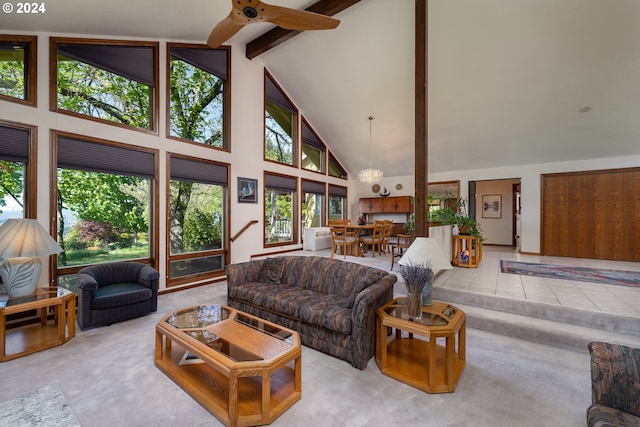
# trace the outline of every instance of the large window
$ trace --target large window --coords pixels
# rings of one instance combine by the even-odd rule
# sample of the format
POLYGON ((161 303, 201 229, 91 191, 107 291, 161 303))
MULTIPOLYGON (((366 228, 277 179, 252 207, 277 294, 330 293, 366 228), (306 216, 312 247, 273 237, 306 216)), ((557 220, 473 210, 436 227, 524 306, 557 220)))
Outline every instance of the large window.
POLYGON ((195 142, 217 148, 228 148, 227 137, 229 126, 229 48, 212 49, 207 47, 190 45, 168 44, 168 73, 167 80, 169 84, 168 108, 169 114, 169 137, 191 142, 195 142))
POLYGON ((36 91, 37 51, 37 37, 33 36, 24 36, 0 35, 0 98, 6 100, 36 106, 36 91))
POLYGON ((265 173, 265 201, 264 205, 265 209, 265 228, 264 232, 265 238, 265 245, 274 245, 295 243, 296 229, 296 208, 297 180, 295 177, 265 173))
POLYGON ((325 195, 325 184, 321 182, 302 180, 302 207, 301 211, 302 225, 303 228, 316 227, 324 226, 326 223, 324 219, 325 203, 324 205, 325 195))
POLYGON ((270 75, 265 70, 265 159, 276 162, 294 166, 297 165, 297 148, 296 144, 297 116, 298 118, 297 110, 293 104, 279 87, 270 75))
POLYGON ((170 252, 168 263, 169 279, 169 286, 222 275, 226 259, 226 232, 228 197, 228 165, 204 161, 172 154, 169 159, 170 167, 170 179, 168 203, 169 220, 170 252))
POLYGON ((153 213, 155 209, 155 184, 156 156, 154 151, 101 140, 89 139, 79 136, 54 132, 54 150, 57 154, 55 185, 57 189, 55 203, 57 214, 57 238, 64 251, 58 257, 58 275, 74 274, 81 266, 119 260, 152 260, 154 253, 153 213))
POLYGON ((7 122, 0 122, 0 173, 0 225, 10 218, 34 217, 36 211, 35 206, 36 199, 35 192, 35 167, 36 163, 35 154, 35 128, 7 122))
POLYGON ((51 38, 51 49, 54 54, 51 60, 52 76, 51 94, 51 110, 77 115, 93 119, 139 129, 156 130, 157 70, 157 43, 87 40, 51 38))
POLYGON ((326 157, 326 146, 303 117, 302 126, 302 139, 301 168, 308 170, 323 173, 325 173, 326 157))
POLYGON ((347 202, 347 191, 346 187, 337 186, 329 185, 329 201, 328 206, 329 216, 329 220, 342 219, 346 219, 347 217, 346 200, 347 202))
POLYGON ((347 179, 347 173, 345 169, 340 164, 332 153, 329 153, 329 164, 328 175, 340 178, 347 179))

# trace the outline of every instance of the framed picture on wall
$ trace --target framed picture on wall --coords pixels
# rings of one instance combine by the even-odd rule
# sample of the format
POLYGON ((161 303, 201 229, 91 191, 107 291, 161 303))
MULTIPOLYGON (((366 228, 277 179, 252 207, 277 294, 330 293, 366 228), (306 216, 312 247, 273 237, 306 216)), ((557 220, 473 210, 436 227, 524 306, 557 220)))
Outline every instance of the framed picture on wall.
POLYGON ((238 177, 238 203, 258 203, 257 194, 258 183, 257 179, 246 178, 238 177))
POLYGON ((501 195, 482 195, 482 218, 492 218, 497 219, 501 218, 501 212, 502 208, 501 203, 501 195))

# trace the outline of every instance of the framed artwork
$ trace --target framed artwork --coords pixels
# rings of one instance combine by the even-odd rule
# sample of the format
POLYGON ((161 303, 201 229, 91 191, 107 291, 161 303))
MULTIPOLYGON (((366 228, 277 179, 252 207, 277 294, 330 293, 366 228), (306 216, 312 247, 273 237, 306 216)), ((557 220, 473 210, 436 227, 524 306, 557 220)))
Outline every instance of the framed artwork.
POLYGON ((501 195, 482 195, 482 218, 493 218, 497 219, 501 218, 501 195))
POLYGON ((258 183, 257 179, 246 178, 238 177, 238 203, 258 203, 257 193, 258 183))

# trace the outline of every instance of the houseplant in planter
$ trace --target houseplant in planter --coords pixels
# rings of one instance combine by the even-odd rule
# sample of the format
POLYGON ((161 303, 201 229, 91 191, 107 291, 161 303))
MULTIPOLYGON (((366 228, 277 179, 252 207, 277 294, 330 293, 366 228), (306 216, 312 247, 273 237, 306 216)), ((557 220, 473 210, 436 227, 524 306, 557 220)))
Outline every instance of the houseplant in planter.
POLYGON ((469 215, 467 207, 467 199, 458 199, 455 210, 449 207, 441 208, 434 213, 435 218, 444 225, 457 226, 459 235, 471 235, 477 237, 480 241, 484 241, 480 224, 476 220, 476 219, 469 215))

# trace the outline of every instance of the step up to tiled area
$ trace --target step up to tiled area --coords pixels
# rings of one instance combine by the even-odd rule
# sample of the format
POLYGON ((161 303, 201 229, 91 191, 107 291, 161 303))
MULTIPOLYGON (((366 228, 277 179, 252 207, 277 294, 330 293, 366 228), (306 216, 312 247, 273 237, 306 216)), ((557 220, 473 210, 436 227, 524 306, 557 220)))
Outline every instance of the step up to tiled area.
POLYGON ((433 299, 453 303, 467 314, 467 327, 505 335, 582 352, 588 352, 587 345, 593 341, 603 341, 640 347, 640 319, 607 313, 602 313, 549 304, 531 302, 461 291, 453 289, 433 287, 433 299))

